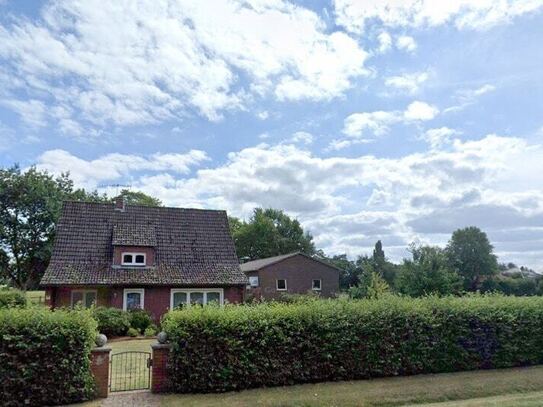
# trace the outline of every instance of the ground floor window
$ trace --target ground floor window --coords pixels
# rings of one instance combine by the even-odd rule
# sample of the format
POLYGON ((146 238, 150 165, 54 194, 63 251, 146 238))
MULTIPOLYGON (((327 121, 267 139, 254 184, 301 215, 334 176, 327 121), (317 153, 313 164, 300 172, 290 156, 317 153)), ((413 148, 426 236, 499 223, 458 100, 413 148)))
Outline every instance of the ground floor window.
POLYGON ((123 310, 128 311, 135 309, 144 309, 144 289, 124 289, 123 300, 123 310))
POLYGON ((170 309, 174 309, 192 305, 205 305, 213 303, 223 305, 223 289, 171 289, 170 309))
POLYGON ((313 279, 312 282, 312 290, 316 291, 320 291, 321 289, 321 280, 319 279, 313 279))
POLYGON ((286 291, 287 289, 287 283, 286 279, 277 279, 276 282, 276 287, 277 291, 286 291))
POLYGON ((71 307, 78 305, 88 308, 92 306, 93 304, 96 305, 97 297, 97 290, 72 290, 71 295, 71 307))

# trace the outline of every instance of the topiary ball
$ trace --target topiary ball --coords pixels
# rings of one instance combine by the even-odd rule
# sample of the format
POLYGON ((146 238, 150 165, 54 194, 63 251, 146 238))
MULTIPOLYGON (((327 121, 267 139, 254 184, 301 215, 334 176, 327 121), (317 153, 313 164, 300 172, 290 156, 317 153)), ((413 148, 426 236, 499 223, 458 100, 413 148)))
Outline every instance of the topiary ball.
POLYGON ((107 343, 107 339, 106 335, 102 334, 99 334, 96 336, 95 343, 98 347, 102 347, 103 346, 107 343))
POLYGON ((157 339, 159 343, 163 344, 166 343, 167 339, 167 335, 166 332, 162 331, 157 335, 157 339))

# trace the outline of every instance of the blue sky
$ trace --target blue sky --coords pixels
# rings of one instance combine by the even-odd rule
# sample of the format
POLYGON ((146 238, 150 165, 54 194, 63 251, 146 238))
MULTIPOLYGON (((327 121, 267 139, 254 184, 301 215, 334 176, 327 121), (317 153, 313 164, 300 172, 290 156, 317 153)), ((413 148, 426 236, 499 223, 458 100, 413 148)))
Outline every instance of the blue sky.
POLYGON ((187 1, 2 1, 0 7, 0 165, 37 166, 53 173, 69 171, 78 186, 114 193, 113 184, 126 184, 160 198, 167 205, 227 209, 231 215, 247 217, 255 206, 282 208, 299 219, 314 234, 317 246, 329 253, 366 254, 377 239, 382 239, 388 254, 395 261, 406 255, 405 248, 411 241, 444 245, 455 228, 476 224, 487 231, 502 261, 513 261, 543 270, 543 114, 543 2, 534 0, 432 2, 428 0, 379 1, 345 0, 294 3, 279 0, 191 2, 187 1))

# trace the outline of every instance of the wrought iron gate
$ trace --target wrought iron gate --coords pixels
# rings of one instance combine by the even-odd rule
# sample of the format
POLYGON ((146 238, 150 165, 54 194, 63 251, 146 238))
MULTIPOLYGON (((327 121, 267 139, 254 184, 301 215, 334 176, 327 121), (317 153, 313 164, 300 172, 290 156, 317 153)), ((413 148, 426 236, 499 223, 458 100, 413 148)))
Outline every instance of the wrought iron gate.
POLYGON ((150 380, 151 352, 128 351, 111 355, 110 370, 110 392, 114 392, 145 389, 150 389, 150 380))

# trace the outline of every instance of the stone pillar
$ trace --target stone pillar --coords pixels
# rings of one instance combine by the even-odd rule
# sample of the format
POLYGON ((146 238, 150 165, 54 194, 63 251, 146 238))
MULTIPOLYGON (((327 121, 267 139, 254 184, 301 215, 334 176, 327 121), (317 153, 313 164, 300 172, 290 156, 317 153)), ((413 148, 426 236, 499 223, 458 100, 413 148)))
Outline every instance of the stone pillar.
POLYGON ((151 345, 152 351, 152 361, 151 384, 151 390, 154 394, 168 391, 168 376, 167 365, 171 347, 169 344, 162 344, 159 343, 151 345))
POLYGON ((91 350, 91 371, 94 377, 96 388, 96 396, 100 398, 104 398, 108 397, 110 364, 110 354, 111 348, 103 347, 98 347, 91 350))

